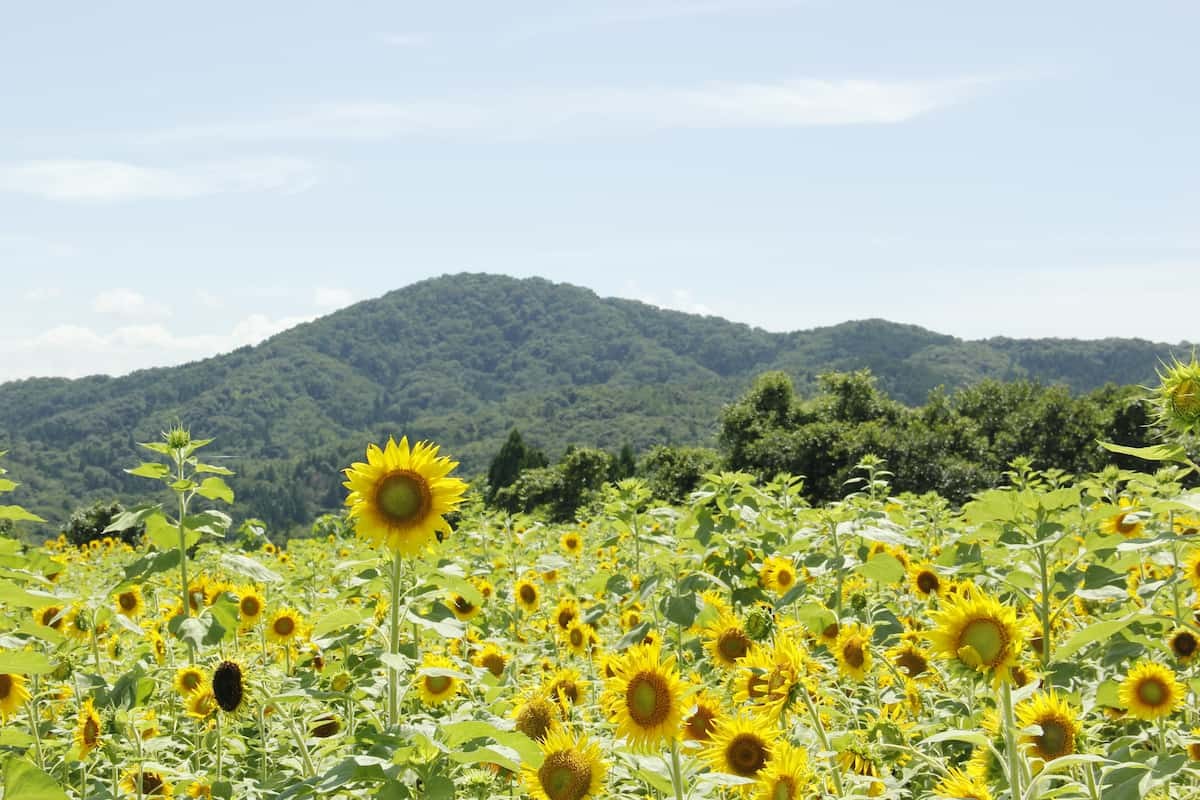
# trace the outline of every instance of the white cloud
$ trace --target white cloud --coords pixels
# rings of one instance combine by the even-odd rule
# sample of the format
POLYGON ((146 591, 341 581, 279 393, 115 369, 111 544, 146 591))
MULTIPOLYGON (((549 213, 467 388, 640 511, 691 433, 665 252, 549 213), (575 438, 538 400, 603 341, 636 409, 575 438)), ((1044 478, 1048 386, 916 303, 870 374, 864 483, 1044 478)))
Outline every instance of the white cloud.
POLYGON ((424 33, 408 32, 403 33, 387 33, 379 34, 377 38, 381 42, 390 46, 407 48, 424 46, 428 44, 430 40, 429 35, 424 33))
POLYGON ((171 129, 147 137, 152 141, 181 140, 265 141, 287 139, 383 139, 406 136, 457 136, 478 135, 508 138, 524 138, 557 135, 621 135, 665 129, 792 128, 815 126, 901 123, 969 98, 990 82, 984 78, 965 78, 933 81, 845 80, 808 79, 751 83, 712 83, 689 88, 623 87, 511 91, 402 102, 362 102, 319 105, 273 118, 171 129))
POLYGON ((37 375, 76 377, 95 374, 122 375, 137 369, 178 364, 230 351, 244 345, 256 344, 279 332, 311 320, 314 316, 292 316, 273 318, 255 312, 238 321, 225 333, 180 335, 159 323, 126 325, 105 334, 81 325, 59 325, 28 338, 0 340, 0 382, 37 375))
POLYGON ((631 280, 625 283, 621 296, 637 300, 644 303, 664 309, 680 311, 688 313, 708 316, 716 314, 710 307, 696 300, 691 290, 684 288, 674 288, 670 290, 669 298, 664 299, 651 292, 644 291, 637 282, 631 280))
POLYGON ((164 306, 156 304, 150 301, 142 294, 134 290, 123 288, 115 288, 101 292, 92 299, 92 310, 97 313, 136 317, 164 317, 170 315, 170 310, 164 306))
POLYGON ((35 195, 57 200, 102 201, 188 198, 227 193, 254 192, 295 192, 304 190, 315 182, 317 169, 311 162, 302 159, 279 157, 262 157, 208 162, 180 167, 156 167, 109 160, 57 159, 0 164, 0 190, 35 195))
POLYGON ((313 303, 318 308, 330 310, 341 308, 351 304, 355 299, 353 292, 344 288, 319 287, 314 290, 313 303))

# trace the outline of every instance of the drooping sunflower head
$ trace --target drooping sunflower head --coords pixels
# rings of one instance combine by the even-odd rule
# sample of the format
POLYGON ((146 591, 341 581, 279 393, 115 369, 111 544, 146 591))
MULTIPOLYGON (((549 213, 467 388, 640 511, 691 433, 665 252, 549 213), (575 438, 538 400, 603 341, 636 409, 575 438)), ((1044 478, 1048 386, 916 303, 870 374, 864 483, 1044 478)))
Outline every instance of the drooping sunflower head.
POLYGON ((716 720, 710 739, 703 752, 703 756, 714 770, 751 779, 757 778, 770 761, 777 746, 777 736, 775 725, 760 718, 740 716, 727 717, 716 720))
POLYGON ((467 487, 463 481, 449 476, 458 463, 438 454, 438 445, 422 441, 411 447, 406 436, 397 443, 390 438, 385 448, 370 444, 366 450, 367 463, 357 462, 344 471, 348 480, 343 485, 350 490, 346 502, 359 534, 377 546, 384 545, 394 554, 410 557, 420 554, 440 532, 447 535, 452 531, 444 517, 460 504, 467 487))
POLYGON ((337 734, 341 729, 341 721, 337 715, 330 713, 325 713, 318 716, 311 721, 309 725, 309 734, 315 738, 329 738, 337 734))
POLYGON ((1055 692, 1051 691, 1039 694, 1017 705, 1015 710, 1019 727, 1023 729, 1035 725, 1041 728, 1041 734, 1022 734, 1020 742, 1029 747, 1030 754, 1047 762, 1076 752, 1076 739, 1081 729, 1077 714, 1067 701, 1055 692))
POLYGON ((210 687, 206 686, 186 696, 185 709, 188 716, 200 720, 206 720, 217 708, 217 703, 213 692, 210 687))
POLYGON ((473 618, 479 614, 481 607, 464 596, 457 593, 452 593, 448 599, 446 605, 457 619, 461 621, 467 621, 473 618))
POLYGON ((586 734, 575 735, 558 726, 546 738, 542 745, 543 761, 538 769, 526 768, 523 774, 525 786, 534 800, 584 800, 598 796, 602 789, 607 772, 607 766, 602 760, 599 746, 589 741, 586 734))
POLYGON ((120 788, 130 797, 148 797, 153 798, 174 797, 174 788, 159 771, 147 769, 140 769, 135 766, 125 770, 120 780, 120 788))
POLYGON ((244 696, 244 685, 241 667, 235 662, 231 660, 222 661, 215 669, 211 681, 211 687, 215 700, 220 708, 227 713, 236 712, 242 704, 244 696))
POLYGON ((993 682, 1011 680, 1010 671, 1023 645, 1023 631, 1017 620, 1016 611, 980 591, 969 597, 957 596, 948 600, 940 610, 930 613, 930 617, 937 627, 925 634, 932 644, 935 651, 954 665, 992 676, 993 682))
POLYGON ((557 669, 545 684, 545 692, 550 698, 562 704, 578 705, 584 698, 586 683, 582 680, 579 672, 572 668, 557 669))
POLYGON ((1118 534, 1130 538, 1140 536, 1144 530, 1144 512, 1127 497, 1122 496, 1118 501, 1117 512, 1106 517, 1101 523, 1101 531, 1108 534, 1118 534))
POLYGON ((63 607, 55 604, 51 604, 40 608, 33 612, 34 618, 37 624, 59 630, 63 627, 65 615, 63 607))
POLYGON ((683 736, 686 740, 704 742, 709 741, 714 730, 717 719, 722 715, 722 707, 718 697, 705 689, 700 689, 692 699, 692 707, 685 717, 683 723, 683 736))
POLYGON ((1155 391, 1155 421, 1173 431, 1187 435, 1200 433, 1200 365, 1194 353, 1187 364, 1174 357, 1170 365, 1164 365, 1159 371, 1160 385, 1155 391))
POLYGON ((1193 588, 1196 592, 1200 593, 1200 547, 1191 553, 1185 561, 1183 569, 1184 575, 1191 584, 1193 588))
POLYGON ((9 718, 17 713, 29 699, 30 695, 26 687, 26 680, 24 675, 12 673, 0 673, 0 721, 6 722, 9 718))
POLYGON ((915 642, 906 640, 887 650, 887 656, 902 675, 914 680, 930 677, 930 667, 928 653, 915 642))
POLYGON ((1178 681, 1173 671, 1162 665, 1151 661, 1141 660, 1129 671, 1119 687, 1119 700, 1131 716, 1145 720, 1151 720, 1170 715, 1181 705, 1185 694, 1184 687, 1178 681))
POLYGON ((833 649, 839 670, 842 674, 857 681, 863 681, 870 671, 872 663, 871 643, 872 629, 856 623, 842 627, 833 649))
POLYGON ((680 680, 673 656, 663 657, 657 645, 639 645, 629 649, 613 666, 616 676, 608 680, 603 702, 616 726, 618 735, 625 736, 630 746, 636 750, 647 750, 678 738, 686 705, 683 686, 680 680))
POLYGON ((555 725, 557 711, 553 703, 543 694, 538 693, 527 699, 513 710, 512 714, 516 729, 535 741, 544 742, 550 731, 555 725))
POLYGON ((82 705, 74 735, 77 753, 79 758, 83 759, 92 751, 100 747, 101 733, 101 720, 94 706, 93 698, 88 698, 82 705))
POLYGON ((462 675, 448 657, 428 654, 424 659, 421 667, 417 670, 416 680, 421 699, 427 706, 436 706, 447 702, 455 697, 462 687, 462 675))

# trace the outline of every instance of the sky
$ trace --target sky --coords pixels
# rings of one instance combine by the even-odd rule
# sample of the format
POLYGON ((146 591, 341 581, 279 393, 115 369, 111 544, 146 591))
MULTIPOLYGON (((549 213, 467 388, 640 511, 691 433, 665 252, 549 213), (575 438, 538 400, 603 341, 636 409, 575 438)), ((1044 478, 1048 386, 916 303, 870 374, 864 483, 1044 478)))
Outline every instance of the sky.
POLYGON ((1191 309, 1200 287, 1200 48, 1200 5, 1191 2, 919 3, 781 0, 608 0, 604 2, 214 3, 197 6, 158 3, 76 4, 3 3, 0 56, 0 379, 109 373, 194 360, 251 343, 298 323, 432 276, 466 271, 540 277, 782 332, 877 316, 967 338, 1132 336, 1173 343, 1200 339, 1191 309))

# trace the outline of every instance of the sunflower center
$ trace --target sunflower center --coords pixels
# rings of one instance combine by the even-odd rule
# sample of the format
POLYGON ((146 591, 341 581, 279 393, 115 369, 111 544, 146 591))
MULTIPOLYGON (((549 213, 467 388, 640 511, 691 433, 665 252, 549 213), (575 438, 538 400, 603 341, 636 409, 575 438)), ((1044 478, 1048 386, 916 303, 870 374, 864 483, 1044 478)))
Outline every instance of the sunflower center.
POLYGON ((749 639, 745 633, 739 629, 731 629, 721 633, 717 641, 717 648, 723 658, 729 661, 736 661, 744 657, 748 651, 750 644, 749 639))
POLYGON ((959 647, 971 647, 979 657, 981 663, 988 666, 994 666, 999 663, 1007 640, 1005 633, 1001 625, 995 620, 987 618, 973 620, 965 626, 959 639, 959 647))
POLYGON ((1043 732, 1037 739, 1038 748, 1045 759, 1048 760, 1068 754, 1072 748, 1071 743, 1072 736, 1066 727, 1059 720, 1051 719, 1038 722, 1043 732))
POLYGON ((571 630, 569 635, 570 643, 572 646, 577 648, 583 646, 583 634, 581 630, 576 628, 571 630))
POLYGON ((137 600, 136 595, 132 592, 123 592, 118 597, 118 602, 122 610, 127 611, 131 611, 135 609, 137 604, 137 600))
POLYGON ((727 746, 725 752, 727 764, 733 773, 743 777, 754 777, 765 765, 768 758, 768 752, 764 741, 756 735, 751 733, 742 733, 733 738, 727 746))
POLYGON ((863 667, 865 656, 863 648, 859 642, 851 641, 846 643, 843 649, 843 656, 847 664, 855 669, 863 667))
POLYGON ((825 627, 822 631, 821 636, 826 639, 835 639, 838 635, 840 631, 840 627, 838 623, 834 622, 825 627))
POLYGON ((241 599, 241 612, 248 617, 253 617, 258 615, 261 609, 261 605, 257 598, 253 596, 247 596, 241 599))
POLYGON ((291 617, 286 616, 278 618, 274 623, 273 629, 276 634, 280 636, 287 636, 293 633, 295 629, 295 622, 291 617))
POLYGON ((1185 631, 1178 634, 1171 643, 1176 654, 1182 657, 1188 657, 1194 654, 1197 649, 1197 639, 1189 632, 1185 631))
POLYGON ((792 585, 794 581, 794 575, 788 569, 780 569, 776 575, 776 582, 780 588, 786 589, 792 585))
POLYGON ((716 714, 713 710, 704 706, 698 706, 695 712, 688 717, 686 723, 686 734, 689 739, 697 741, 706 741, 710 739, 711 733, 715 726, 714 721, 716 714))
POLYGON ((439 695, 448 691, 452 685, 453 679, 448 676, 425 676, 425 686, 433 695, 439 695))
POLYGON ((498 678, 503 673, 505 666, 504 658, 497 654, 491 653, 483 656, 480 663, 492 674, 498 678))
POLYGON ((522 584, 519 589, 519 596, 522 603, 531 604, 536 601, 537 597, 536 589, 530 584, 522 584))
POLYGON ((376 503, 388 518, 391 523, 404 525, 412 523, 422 518, 428 513, 432 500, 430 489, 423 476, 413 471, 403 470, 388 475, 380 482, 376 491, 376 503))
POLYGON ((788 776, 782 776, 777 779, 772 789, 771 794, 772 800, 792 800, 798 796, 797 792, 797 788, 792 777, 788 776))
POLYGON ((141 788, 143 794, 151 795, 158 794, 163 788, 163 780, 157 773, 149 771, 142 771, 141 788))
POLYGON ((11 675, 0 673, 0 700, 7 699, 12 692, 13 680, 11 675))
POLYGON ((549 800, 582 800, 587 794, 591 783, 592 769, 587 760, 576 753, 568 750, 549 754, 537 772, 539 783, 549 800))
POLYGON ((455 609, 462 613, 469 613, 474 610, 475 606, 465 598, 461 596, 456 596, 454 602, 455 609))
POLYGON ((653 672, 645 671, 639 673, 629 682, 626 692, 626 706, 631 718, 639 727, 648 728, 659 724, 669 716, 671 705, 671 693, 662 676, 653 672))
POLYGON ((1163 682, 1156 678, 1148 678, 1140 681, 1136 688, 1136 693, 1139 700, 1144 704, 1151 707, 1157 707, 1165 702, 1168 694, 1167 688, 1163 682))
POLYGON ((1118 532, 1122 534, 1130 534, 1137 531, 1139 524, 1136 519, 1130 520, 1131 512, 1122 512, 1116 516, 1115 526, 1118 532))
POLYGON ((187 672, 181 678, 181 685, 189 692, 193 691, 200 685, 201 679, 200 673, 196 672, 187 672))
POLYGON ((57 607, 52 607, 45 610, 42 615, 41 622, 42 626, 50 626, 56 629, 61 627, 62 622, 61 618, 55 621, 55 617, 60 613, 60 609, 57 607))
POLYGON ((99 726, 94 718, 90 717, 86 719, 83 728, 83 740, 85 745, 89 748, 96 747, 99 737, 99 726))
POLYGON ((925 594, 930 594, 938 590, 940 583, 937 575, 925 569, 918 574, 916 582, 919 591, 925 594))
POLYGON ((552 723, 551 709, 544 703, 538 702, 524 706, 518 714, 516 720, 516 728, 535 741, 543 741, 552 723))
POLYGON ((576 612, 572 609, 562 609, 557 616, 557 623, 560 628, 565 630, 576 617, 576 612))

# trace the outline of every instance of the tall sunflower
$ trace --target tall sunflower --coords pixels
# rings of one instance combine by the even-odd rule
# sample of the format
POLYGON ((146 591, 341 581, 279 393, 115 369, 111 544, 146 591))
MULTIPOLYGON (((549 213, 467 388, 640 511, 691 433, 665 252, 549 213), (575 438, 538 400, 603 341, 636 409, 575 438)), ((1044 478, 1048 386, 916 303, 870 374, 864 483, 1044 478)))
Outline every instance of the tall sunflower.
POLYGON ((525 768, 523 772, 524 782, 533 800, 584 800, 598 796, 602 790, 608 767, 602 760, 599 746, 589 740, 586 734, 575 735, 559 727, 551 731, 542 745, 543 761, 538 769, 525 768))
POLYGON ((536 585, 530 579, 522 579, 516 582, 514 589, 514 597, 518 605, 527 613, 532 614, 537 610, 540 598, 540 593, 536 585))
POLYGON ((452 699, 461 689, 462 681, 452 661, 444 656, 427 655, 416 675, 417 687, 423 702, 430 706, 440 705, 452 699))
POLYGON ((778 556, 770 556, 764 560, 759 572, 761 586, 779 595, 784 595, 795 585, 797 578, 797 571, 791 559, 778 556))
POLYGON ((1178 682, 1174 673, 1163 665, 1150 661, 1143 660, 1134 665, 1120 685, 1118 695, 1120 702, 1127 708, 1129 715, 1145 720, 1151 720, 1172 714, 1182 703, 1185 692, 1184 686, 1178 682))
POLYGON ((78 757, 84 759, 92 751, 100 746, 101 732, 101 720, 94 706, 93 698, 88 698, 81 707, 74 735, 78 757))
POLYGON ((683 690, 673 655, 663 659, 658 646, 639 645, 631 648, 613 666, 616 675, 608 681, 604 701, 610 716, 617 726, 617 734, 625 737, 632 749, 647 750, 678 738, 686 705, 683 690))
POLYGON ((772 759, 773 754, 778 745, 778 734, 774 725, 762 719, 740 715, 736 717, 727 717, 716 721, 711 737, 703 753, 705 759, 715 771, 736 775, 745 778, 756 779, 772 759))
POLYGON ((1015 610, 980 592, 968 596, 957 595, 948 599, 940 610, 931 612, 929 616, 937 628, 925 634, 938 654, 960 667, 991 675, 994 683, 1011 679, 1010 670, 1015 663, 1023 642, 1023 635, 1015 610))
POLYGON ((946 775, 934 788, 934 793, 941 797, 952 798, 956 800, 992 800, 992 796, 985 782, 952 767, 948 771, 946 775))
POLYGON ((133 586, 114 595, 114 604, 117 612, 129 618, 134 619, 143 615, 145 607, 144 601, 140 587, 133 586))
POLYGON ((266 605, 264 596, 256 587, 249 585, 241 587, 238 593, 239 598, 238 607, 242 627, 247 628, 253 627, 261 617, 266 605))
POLYGON ((1075 741, 1081 729, 1077 715, 1070 705, 1055 691, 1041 693, 1017 705, 1015 711, 1019 728, 1024 729, 1036 724, 1043 731, 1039 734, 1021 734, 1020 743, 1028 745, 1033 756, 1048 762, 1060 757, 1075 753, 1075 741))
POLYGON ((345 502, 350 508, 349 515, 356 520, 356 530, 375 546, 385 545, 392 553, 411 557, 421 553, 438 532, 449 534, 451 530, 444 517, 460 504, 467 487, 462 480, 448 476, 458 463, 438 454, 438 445, 422 441, 410 448, 407 437, 403 437, 398 445, 391 437, 383 450, 371 443, 366 450, 367 463, 357 462, 344 471, 348 480, 343 484, 350 492, 345 502))
POLYGON ((276 611, 272 617, 266 631, 268 639, 272 641, 286 644, 299 636, 302 622, 299 614, 294 609, 285 606, 276 611))
POLYGON ((855 623, 841 628, 833 649, 840 673, 856 681, 863 681, 870 671, 873 661, 871 646, 872 628, 855 623))

